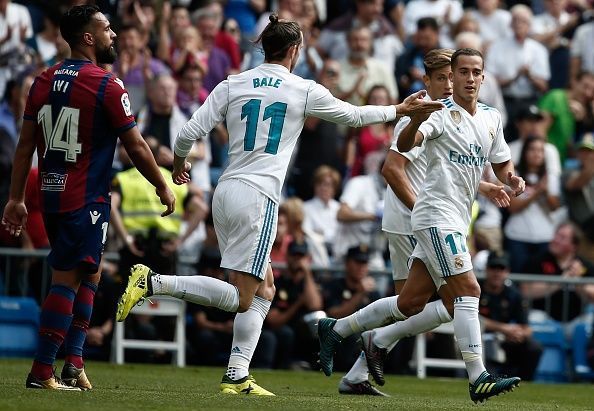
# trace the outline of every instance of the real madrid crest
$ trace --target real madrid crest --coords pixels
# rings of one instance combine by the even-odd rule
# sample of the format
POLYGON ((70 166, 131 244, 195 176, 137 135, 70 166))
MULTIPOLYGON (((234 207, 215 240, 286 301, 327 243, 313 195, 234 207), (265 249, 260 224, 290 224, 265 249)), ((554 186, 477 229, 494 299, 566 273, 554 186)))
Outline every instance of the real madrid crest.
POLYGON ((495 132, 493 128, 489 128, 489 136, 491 140, 494 140, 495 136, 495 132))
POLYGON ((463 268, 464 264, 462 258, 458 257, 455 257, 454 262, 456 269, 460 269, 463 268))
POLYGON ((452 119, 456 125, 460 124, 461 120, 461 113, 458 111, 453 110, 455 111, 450 111, 450 116, 451 114, 452 119))

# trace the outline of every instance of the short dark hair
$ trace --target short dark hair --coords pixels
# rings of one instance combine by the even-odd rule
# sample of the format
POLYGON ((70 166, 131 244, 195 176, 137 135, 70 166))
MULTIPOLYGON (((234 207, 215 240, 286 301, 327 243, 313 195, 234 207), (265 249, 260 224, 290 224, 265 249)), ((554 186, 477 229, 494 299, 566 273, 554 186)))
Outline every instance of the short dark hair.
POLYGON ((434 17, 423 17, 425 18, 420 18, 417 22, 417 30, 423 30, 427 28, 429 28, 436 32, 440 31, 439 30, 439 25, 437 21, 434 17))
POLYGON ((75 6, 68 10, 62 17, 60 21, 60 27, 61 35, 71 48, 76 45, 80 37, 91 21, 94 15, 100 12, 99 6, 91 5, 78 5, 80 6, 75 6))
POLYGON ((459 49, 454 52, 451 58, 451 65, 453 70, 456 67, 457 61, 460 56, 476 56, 480 57, 483 62, 483 67, 484 65, 484 58, 481 52, 475 49, 469 48, 461 48, 463 49, 459 49))
POLYGON ((297 22, 284 20, 279 20, 278 15, 273 13, 269 17, 269 23, 257 39, 255 43, 261 43, 264 51, 266 61, 278 61, 283 59, 286 55, 288 49, 292 46, 301 44, 302 39, 300 27, 297 22))

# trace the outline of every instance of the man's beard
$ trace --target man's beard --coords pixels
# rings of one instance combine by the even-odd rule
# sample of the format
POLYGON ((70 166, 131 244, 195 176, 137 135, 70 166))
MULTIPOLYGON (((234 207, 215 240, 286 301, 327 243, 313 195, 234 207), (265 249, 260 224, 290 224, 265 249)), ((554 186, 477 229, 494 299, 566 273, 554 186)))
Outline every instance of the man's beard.
POLYGON ((115 49, 112 45, 108 47, 103 49, 97 50, 96 55, 98 65, 99 64, 110 64, 114 63, 117 56, 115 49))
POLYGON ((350 53, 350 57, 355 60, 361 60, 366 59, 370 57, 370 53, 367 51, 351 51, 350 53))

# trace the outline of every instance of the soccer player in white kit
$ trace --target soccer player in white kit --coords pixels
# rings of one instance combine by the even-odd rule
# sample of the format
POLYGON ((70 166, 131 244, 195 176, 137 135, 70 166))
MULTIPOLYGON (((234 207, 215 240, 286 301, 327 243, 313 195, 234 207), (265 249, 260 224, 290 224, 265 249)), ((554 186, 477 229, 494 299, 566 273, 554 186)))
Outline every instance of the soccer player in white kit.
POLYGON ((406 282, 399 296, 379 300, 341 320, 321 319, 318 326, 320 342, 320 363, 327 376, 332 373, 332 357, 337 345, 347 336, 395 321, 401 321, 422 311, 425 307, 428 297, 445 279, 454 297, 454 331, 469 377, 469 389, 471 401, 478 402, 512 389, 520 383, 519 377, 504 378, 491 376, 485 369, 482 359, 482 350, 478 308, 480 288, 473 272, 470 256, 466 247, 466 235, 470 222, 472 205, 485 164, 489 160, 498 179, 506 184, 518 195, 525 189, 525 182, 514 174, 514 168, 503 135, 500 115, 496 110, 477 102, 478 94, 483 77, 484 60, 480 52, 473 49, 460 49, 452 55, 453 96, 443 101, 447 108, 430 115, 413 115, 410 122, 399 135, 397 147, 403 153, 425 142, 427 161, 427 176, 412 213, 412 227, 417 243, 413 252, 410 274, 430 276, 433 281, 429 290, 422 290, 410 280, 406 282))
MULTIPOLYGON (((394 138, 382 170, 383 175, 388 183, 386 190, 382 229, 388 237, 391 264, 396 296, 400 293, 406 281, 419 288, 419 292, 430 289, 433 282, 431 278, 423 273, 413 272, 409 278, 408 261, 417 242, 414 236, 411 223, 411 212, 424 183, 427 164, 425 153, 425 144, 415 147, 408 152, 402 153, 397 149, 397 139, 400 133, 411 120, 408 116, 398 122, 394 130, 394 138)), ((367 331, 362 334, 363 351, 347 374, 340 381, 339 392, 345 394, 378 395, 384 394, 369 383, 368 377, 369 371, 378 385, 384 385, 383 364, 387 355, 398 342, 402 338, 429 331, 442 324, 452 320, 454 298, 445 283, 437 291, 442 299, 428 304, 422 312, 407 319, 375 330, 367 331)), ((425 73, 423 80, 428 93, 428 97, 434 100, 447 98, 452 95, 451 68, 450 63, 454 49, 433 49, 424 56, 425 73)), ((503 187, 482 180, 479 185, 479 191, 496 204, 500 206, 509 206, 509 198, 503 187)))
POLYGON ((333 97, 327 89, 316 83, 291 74, 303 43, 303 36, 297 22, 279 20, 276 15, 271 15, 270 22, 260 36, 265 55, 265 63, 251 70, 230 77, 218 85, 182 129, 176 140, 173 177, 176 184, 188 183, 190 166, 186 157, 196 139, 205 137, 215 125, 226 119, 229 132, 229 165, 221 177, 214 194, 212 207, 215 227, 222 255, 222 267, 231 270, 233 285, 210 277, 198 276, 181 277, 160 275, 141 265, 134 266, 127 287, 118 305, 117 320, 122 322, 136 303, 151 295, 169 295, 195 303, 238 313, 235 318, 233 342, 227 371, 221 383, 221 392, 230 394, 275 395, 257 385, 249 373, 249 365, 275 291, 269 256, 276 230, 278 204, 289 161, 307 116, 313 116, 354 127, 395 120, 397 114, 429 113, 443 108, 443 103, 423 101, 424 92, 416 93, 397 106, 370 106, 356 107, 333 97))

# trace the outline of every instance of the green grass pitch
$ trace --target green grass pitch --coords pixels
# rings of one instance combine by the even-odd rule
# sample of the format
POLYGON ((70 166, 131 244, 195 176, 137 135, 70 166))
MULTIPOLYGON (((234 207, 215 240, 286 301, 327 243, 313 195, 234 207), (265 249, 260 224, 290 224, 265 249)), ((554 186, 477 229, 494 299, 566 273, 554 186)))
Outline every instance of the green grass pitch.
MULTIPOLYGON (((88 410, 94 411, 105 410, 113 411, 122 410, 261 410, 265 409, 286 410, 388 410, 475 410, 479 408, 469 400, 467 381, 460 379, 430 379, 422 380, 411 377, 389 376, 383 389, 392 396, 388 398, 338 395, 337 389, 340 373, 335 373, 330 379, 317 372, 275 371, 253 370, 254 376, 262 386, 276 393, 276 397, 229 396, 218 393, 218 385, 224 369, 220 368, 188 367, 183 369, 158 365, 129 365, 121 366, 94 362, 87 364, 87 373, 95 388, 89 392, 53 392, 25 389, 24 384, 30 365, 30 360, 4 360, 0 361, 0 411, 29 410, 33 411, 50 410, 65 411, 88 410)), ((594 387, 590 384, 568 384, 562 385, 522 383, 515 391, 489 400, 481 409, 525 411, 532 410, 594 410, 594 387)))

